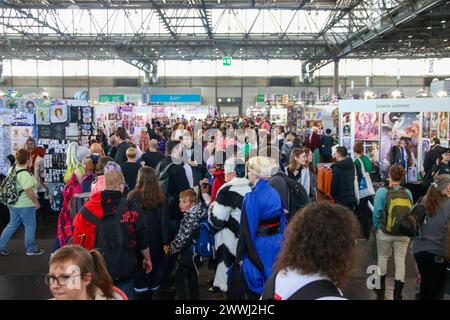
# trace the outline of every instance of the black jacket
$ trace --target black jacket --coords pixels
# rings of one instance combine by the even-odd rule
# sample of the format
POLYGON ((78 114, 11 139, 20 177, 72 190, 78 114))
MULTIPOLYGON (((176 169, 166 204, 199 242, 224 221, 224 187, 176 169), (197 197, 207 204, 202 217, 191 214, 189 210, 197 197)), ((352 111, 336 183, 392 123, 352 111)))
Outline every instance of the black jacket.
MULTIPOLYGON (((147 230, 150 253, 153 267, 152 271, 149 274, 145 274, 144 268, 138 268, 135 278, 135 288, 144 288, 146 287, 153 288, 160 284, 164 270, 163 267, 165 256, 163 249, 163 245, 169 245, 169 217, 167 203, 163 203, 157 208, 148 209, 141 207, 141 200, 142 198, 140 193, 136 193, 132 199, 141 209, 144 214, 147 230)), ((139 262, 142 264, 143 257, 141 255, 139 262)))
POLYGON ((423 166, 426 173, 431 174, 433 168, 436 164, 437 159, 438 159, 443 152, 444 152, 445 148, 444 148, 439 145, 434 146, 430 151, 426 153, 424 160, 423 166))
POLYGON ((356 200, 354 186, 354 180, 356 173, 356 169, 353 162, 351 158, 347 158, 343 160, 336 162, 332 167, 332 172, 331 195, 335 199, 336 203, 344 205, 351 205, 356 203, 356 200))
POLYGON ((129 147, 130 147, 128 143, 124 142, 118 145, 117 150, 117 151, 114 158, 116 163, 120 165, 127 161, 126 152, 129 147))
MULTIPOLYGON (((179 195, 181 192, 190 188, 189 182, 186 176, 186 173, 182 163, 173 165, 168 169, 169 178, 168 197, 173 198, 169 204, 170 218, 174 220, 181 220, 183 216, 180 210, 179 205, 179 195)), ((171 157, 166 157, 166 158, 161 166, 161 170, 171 163, 171 157)))

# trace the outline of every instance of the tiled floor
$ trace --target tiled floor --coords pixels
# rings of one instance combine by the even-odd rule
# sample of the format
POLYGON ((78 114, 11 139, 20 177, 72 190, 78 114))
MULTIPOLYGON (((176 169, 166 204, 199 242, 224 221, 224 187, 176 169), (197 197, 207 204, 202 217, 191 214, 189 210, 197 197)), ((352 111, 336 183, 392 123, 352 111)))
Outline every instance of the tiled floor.
MULTIPOLYGON (((43 256, 25 256, 23 240, 23 230, 18 231, 10 243, 9 248, 12 254, 7 257, 0 256, 0 299, 50 299, 49 291, 43 282, 42 275, 48 272, 48 262, 51 250, 54 244, 56 232, 56 217, 50 217, 38 222, 37 239, 38 246, 47 251, 43 256)), ((347 298, 358 300, 370 300, 375 299, 375 294, 366 287, 367 278, 371 275, 366 272, 368 266, 376 264, 373 241, 358 241, 359 256, 357 269, 354 276, 346 287, 342 288, 347 298)), ((405 299, 414 299, 416 283, 416 274, 413 256, 408 251, 406 274, 407 279, 404 291, 405 299)), ((213 277, 213 272, 207 269, 207 264, 201 267, 199 280, 200 290, 200 296, 201 300, 220 299, 220 294, 208 292, 208 280, 213 277)), ((392 257, 389 262, 386 299, 392 299, 393 277, 394 266, 392 257)), ((168 294, 157 294, 154 299, 172 299, 174 295, 168 294)), ((450 299, 447 294, 446 298, 450 299)))

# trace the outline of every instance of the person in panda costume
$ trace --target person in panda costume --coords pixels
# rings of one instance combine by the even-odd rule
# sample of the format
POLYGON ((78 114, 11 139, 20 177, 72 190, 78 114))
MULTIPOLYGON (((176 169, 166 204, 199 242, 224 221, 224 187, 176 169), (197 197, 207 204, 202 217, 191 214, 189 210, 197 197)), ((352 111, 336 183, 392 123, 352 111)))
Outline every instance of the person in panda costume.
POLYGON ((238 177, 236 169, 239 159, 235 158, 231 158, 225 161, 224 167, 226 183, 219 189, 216 199, 210 206, 209 211, 209 221, 213 227, 218 230, 215 236, 215 243, 217 266, 213 286, 218 288, 225 293, 228 291, 227 281, 229 268, 235 262, 237 245, 239 237, 240 230, 241 212, 244 196, 248 193, 252 191, 248 180, 245 178, 238 177))

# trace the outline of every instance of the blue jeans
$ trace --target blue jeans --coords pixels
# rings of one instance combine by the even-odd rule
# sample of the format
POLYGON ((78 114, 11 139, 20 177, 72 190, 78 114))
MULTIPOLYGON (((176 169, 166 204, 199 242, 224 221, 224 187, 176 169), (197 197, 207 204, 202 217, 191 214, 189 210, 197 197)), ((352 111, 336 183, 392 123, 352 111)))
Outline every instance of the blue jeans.
POLYGON ((134 296, 134 278, 128 278, 130 279, 126 279, 116 280, 114 283, 116 287, 117 287, 124 292, 127 296, 129 300, 132 300, 134 296))
POLYGON ((20 226, 23 224, 25 228, 25 243, 26 251, 30 253, 35 252, 37 248, 35 240, 36 224, 36 211, 34 207, 18 208, 8 207, 10 212, 10 221, 3 231, 0 237, 0 250, 6 250, 8 242, 20 226))

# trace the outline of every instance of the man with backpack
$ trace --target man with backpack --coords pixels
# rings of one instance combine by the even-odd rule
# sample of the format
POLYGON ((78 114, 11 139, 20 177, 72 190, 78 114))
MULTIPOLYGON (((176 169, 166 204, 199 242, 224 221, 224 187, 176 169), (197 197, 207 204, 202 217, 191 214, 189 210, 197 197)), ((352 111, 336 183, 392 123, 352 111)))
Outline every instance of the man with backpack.
POLYGON ((105 172, 105 191, 93 194, 74 219, 74 228, 73 243, 80 245, 89 250, 96 248, 102 253, 105 259, 108 271, 112 277, 115 284, 131 299, 133 294, 135 267, 143 267, 147 273, 151 272, 152 266, 149 250, 145 219, 137 205, 123 197, 125 182, 122 173, 115 171, 105 172), (137 266, 139 250, 144 257, 143 266, 137 266))

